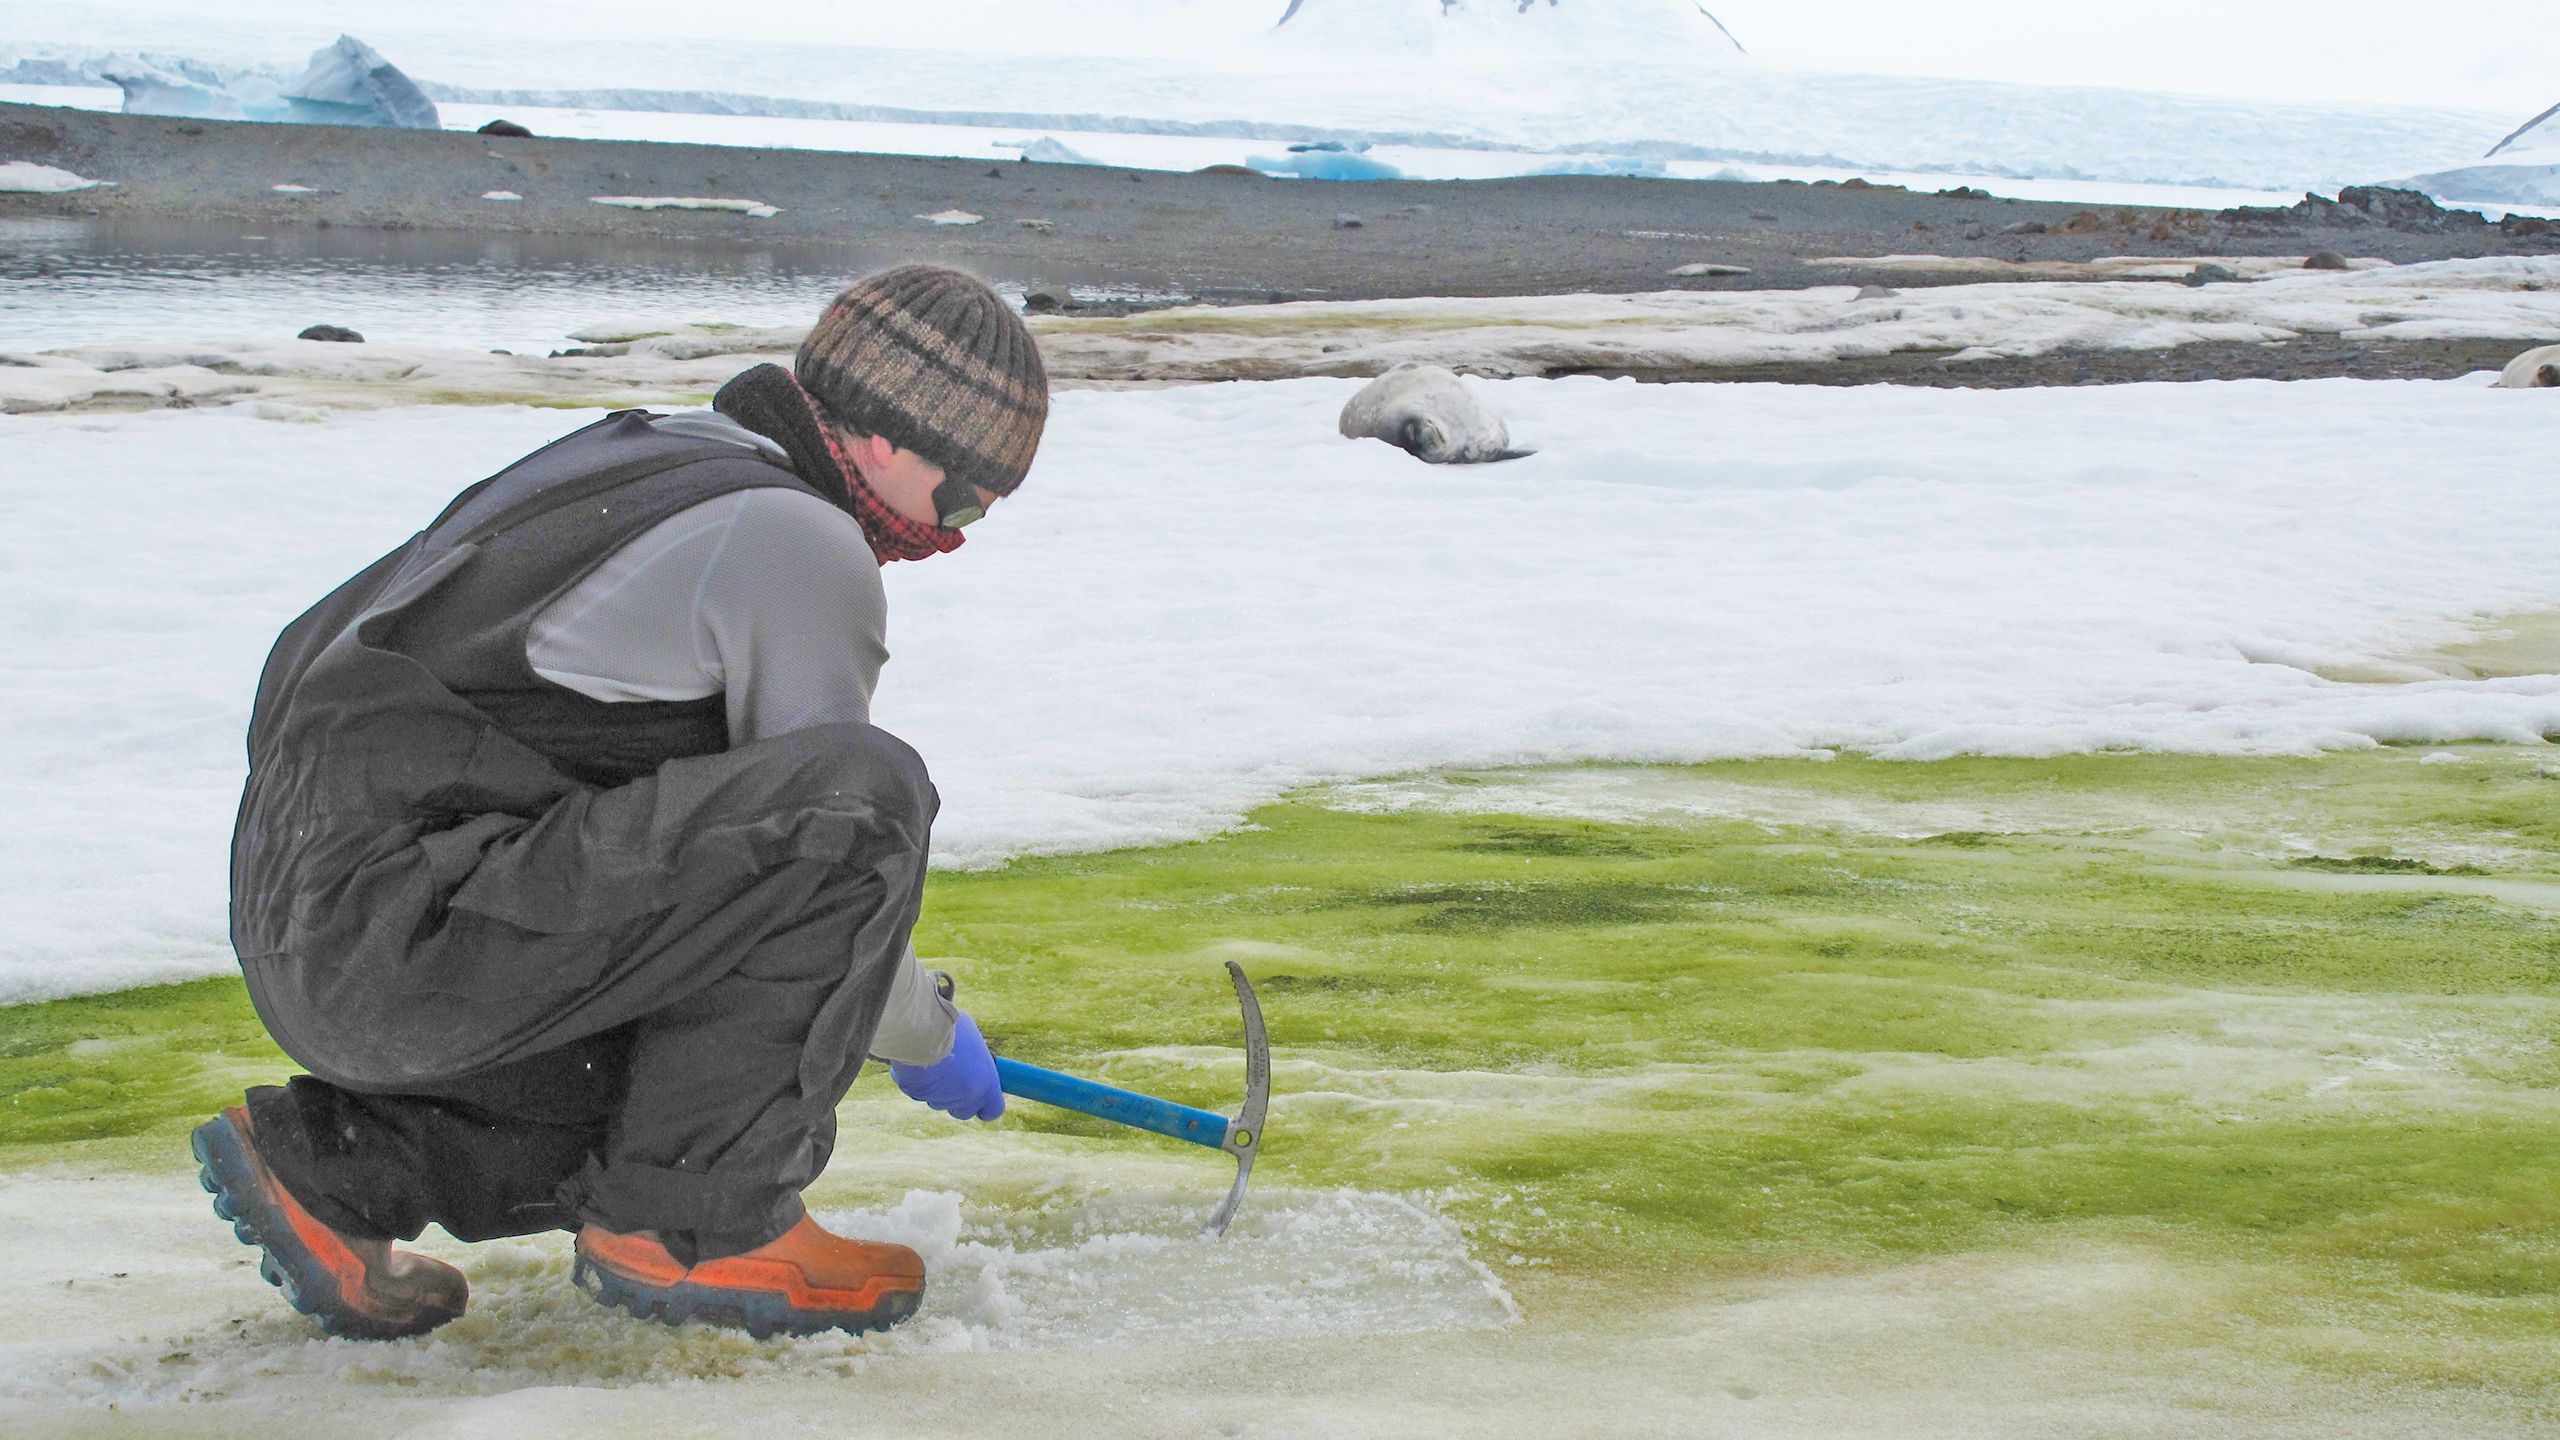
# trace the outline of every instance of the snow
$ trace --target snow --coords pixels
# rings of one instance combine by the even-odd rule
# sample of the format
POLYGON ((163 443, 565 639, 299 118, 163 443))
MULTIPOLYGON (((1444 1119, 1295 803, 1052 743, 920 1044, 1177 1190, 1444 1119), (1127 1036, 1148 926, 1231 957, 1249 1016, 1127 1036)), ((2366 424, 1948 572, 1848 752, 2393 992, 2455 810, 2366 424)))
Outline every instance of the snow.
POLYGON ((12 161, 0 164, 0 193, 64 193, 94 188, 109 183, 83 177, 71 171, 32 162, 12 161))
MULTIPOLYGON (((1379 145, 1515 151, 1506 174, 1574 160, 1703 162, 2297 192, 2433 168, 2445 155, 2480 154, 2505 131, 2495 115, 2354 103, 2280 104, 2130 91, 1778 70, 1735 55, 1698 15, 1669 0, 1553 7, 1469 6, 1444 23, 1419 4, 1384 7, 1325 0, 1274 30, 1256 6, 1117 0, 1073 7, 1074 22, 1032 3, 955 5, 907 16, 886 5, 837 6, 757 37, 665 4, 618 8, 607 25, 585 8, 465 0, 366 24, 441 104, 559 106, 998 128, 959 153, 988 154, 987 142, 1036 130, 1109 161, 1080 135, 1116 133, 1274 141, 1370 139, 1379 145)), ((58 59, 93 70, 110 50, 183 55, 220 67, 255 70, 337 33, 324 0, 275 0, 224 9, 218 19, 177 0, 0 0, 0 59, 58 59)))
MULTIPOLYGON (((1854 287, 1348 302, 1293 302, 1238 311, 1203 308, 1160 310, 1124 319, 1051 318, 1038 323, 1053 374, 1195 380, 1313 374, 1372 375, 1407 359, 1493 375, 1539 374, 1558 369, 1687 373, 1722 366, 1849 359, 1913 352, 2025 357, 2067 348, 2156 349, 2205 342, 2266 343, 2313 335, 2373 339, 2499 338, 2525 345, 2560 332, 2560 259, 2500 259, 2328 272, 2302 270, 2300 257, 2234 259, 2230 268, 2266 279, 2193 288, 2142 281, 2026 281, 1931 287, 1863 301, 1854 287)), ((2190 274, 2202 257, 2143 261, 2129 257, 2107 264, 2114 273, 2174 278, 2190 274)), ((1938 257, 1887 257, 1921 270, 1944 264, 1938 257)))
POLYGON ((2493 159, 2421 174, 2390 183, 2421 191, 2449 203, 2490 204, 2533 207, 2560 207, 2560 139, 2548 144, 2500 150, 2493 159))
MULTIPOLYGON (((1453 471, 1333 433, 1355 381, 1325 379, 1060 395, 1034 478, 959 555, 891 570, 894 652, 876 718, 923 746, 945 799, 936 850, 946 864, 1197 837, 1296 785, 1422 770, 1592 758, 1650 762, 1859 749, 1902 758, 2137 748, 2242 753, 2483 739, 2529 743, 2560 729, 2560 677, 2356 685, 2322 678, 2460 639, 2477 617, 2560 610, 2560 515, 2538 466, 2550 414, 2537 398, 2474 381, 2249 383, 1998 392, 1512 380, 1487 387, 1532 459, 1453 471)), ((1 733, 19 764, 0 778, 0 872, 16 905, 0 954, 0 998, 23 999, 228 971, 223 872, 249 693, 267 644, 290 616, 435 513, 454 490, 582 421, 582 415, 508 407, 343 411, 256 404, 206 410, 0 419, 1 733)))
POLYGON ((757 200, 733 198, 622 196, 590 196, 591 203, 621 208, 644 210, 668 209, 735 212, 759 218, 767 218, 780 213, 779 208, 757 200))
MULTIPOLYGON (((1117 1348, 1215 1347, 1493 1331, 1511 1326, 1519 1312, 1498 1278, 1471 1257, 1457 1226, 1419 1199, 1350 1190, 1257 1192, 1223 1241, 1197 1235, 1205 1197, 1134 1185, 1098 1194, 1100 1176, 1148 1173, 1148 1162, 1060 1153, 1056 1143, 1015 1131, 1003 1137, 1018 1168, 1027 1159, 1080 1182, 1032 1210, 983 1209, 946 1190, 911 1190, 890 1205, 814 1208, 837 1233, 908 1244, 924 1257, 932 1279, 920 1314, 873 1338, 837 1335, 758 1342, 698 1326, 679 1330, 629 1318, 596 1304, 571 1286, 565 1235, 461 1246, 437 1236, 420 1247, 464 1266, 473 1286, 471 1317, 421 1340, 388 1345, 321 1341, 236 1259, 242 1253, 191 1182, 172 1177, 145 1183, 41 1173, 0 1177, 0 1209, 19 1236, 42 1235, 0 1285, 0 1428, 38 1408, 116 1405, 147 1414, 162 1406, 224 1399, 268 1408, 326 1397, 363 1404, 389 1386, 484 1418, 523 1412, 501 1401, 630 1385, 886 1377, 952 1356, 1077 1356, 1117 1348)), ((977 1150, 989 1143, 974 1136, 935 1148, 977 1150)), ((878 1172, 881 1155, 843 1169, 878 1172)), ((898 1156, 886 1168, 929 1169, 898 1156)))

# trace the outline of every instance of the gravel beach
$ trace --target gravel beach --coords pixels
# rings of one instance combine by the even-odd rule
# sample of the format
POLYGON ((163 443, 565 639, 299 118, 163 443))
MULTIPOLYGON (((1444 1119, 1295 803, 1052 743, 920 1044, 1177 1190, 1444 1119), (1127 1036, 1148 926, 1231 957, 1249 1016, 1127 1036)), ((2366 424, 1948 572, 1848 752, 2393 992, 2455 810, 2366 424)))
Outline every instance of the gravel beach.
MULTIPOLYGON (((941 260, 1035 292, 1101 286, 1139 299, 1061 307, 1101 312, 1171 295, 1209 303, 1863 285, 1911 287, 2018 277, 2017 265, 2137 255, 2185 258, 2306 255, 2323 250, 2389 262, 2560 253, 2560 226, 2520 219, 2499 225, 2421 205, 2324 205, 2218 212, 2028 202, 1850 184, 1736 183, 1593 177, 1344 184, 1275 180, 1247 173, 1163 173, 1064 165, 186 120, 0 104, 0 158, 52 165, 111 185, 60 194, 0 194, 0 220, 51 217, 95 225, 505 234, 777 253, 838 264, 847 275, 898 259, 941 260), (712 197, 773 207, 773 214, 599 205, 594 197, 712 197), (1813 261, 1934 254, 1965 262, 1926 272, 1813 261), (952 225, 921 218, 954 212, 978 219, 952 225)), ((2508 342, 2305 342, 2066 354, 1948 370, 1924 356, 1753 369, 1716 378, 2003 385, 2321 375, 2442 376, 2496 367, 2518 348, 2508 342)))

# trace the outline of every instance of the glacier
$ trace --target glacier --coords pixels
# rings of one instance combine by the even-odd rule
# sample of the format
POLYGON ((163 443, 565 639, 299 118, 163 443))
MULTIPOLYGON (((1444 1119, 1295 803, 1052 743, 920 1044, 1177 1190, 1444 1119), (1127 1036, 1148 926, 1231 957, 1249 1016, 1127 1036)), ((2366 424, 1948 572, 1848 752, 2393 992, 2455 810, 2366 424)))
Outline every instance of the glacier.
MULTIPOLYGON (((2133 91, 1774 69, 1744 56, 1695 4, 1641 0, 1613 6, 1466 4, 1306 0, 1285 24, 1272 24, 1286 5, 1202 5, 1170 0, 1093 0, 1075 28, 1035 4, 965 6, 1007 22, 977 27, 986 48, 958 50, 952 20, 854 4, 808 13, 805 36, 762 38, 717 31, 668 0, 634 0, 626 24, 575 26, 565 11, 460 0, 368 27, 435 102, 1001 127, 1013 134, 1217 136, 1283 144, 1319 140, 1651 162, 1693 161, 2298 192, 2446 169, 2447 156, 2481 156, 2514 121, 2488 113, 2367 103, 2271 103, 2133 91), (525 42, 491 47, 492 26, 525 42)), ((190 78, 264 76, 265 57, 311 38, 330 13, 316 0, 266 0, 214 16, 174 0, 0 0, 0 78, 99 77, 110 54, 188 57, 190 78)))

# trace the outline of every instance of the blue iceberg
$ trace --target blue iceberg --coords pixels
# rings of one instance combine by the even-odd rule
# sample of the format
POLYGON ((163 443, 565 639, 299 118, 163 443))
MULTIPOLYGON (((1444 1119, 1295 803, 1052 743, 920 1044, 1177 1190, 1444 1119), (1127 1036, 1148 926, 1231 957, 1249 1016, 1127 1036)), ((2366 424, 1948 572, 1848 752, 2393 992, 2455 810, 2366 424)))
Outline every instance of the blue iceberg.
POLYGON ((220 79, 120 57, 101 67, 101 74, 124 90, 124 113, 190 118, 326 124, 382 128, 441 129, 438 109, 404 73, 355 37, 345 35, 314 53, 303 74, 285 87, 255 75, 220 79))

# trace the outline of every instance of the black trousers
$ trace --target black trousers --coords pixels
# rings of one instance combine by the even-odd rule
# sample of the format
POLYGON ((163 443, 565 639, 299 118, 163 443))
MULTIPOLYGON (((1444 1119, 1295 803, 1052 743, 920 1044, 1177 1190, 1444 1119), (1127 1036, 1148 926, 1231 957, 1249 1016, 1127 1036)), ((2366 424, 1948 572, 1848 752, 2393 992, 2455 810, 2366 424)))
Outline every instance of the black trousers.
POLYGON ((824 1169, 834 1142, 834 1109, 858 1072, 917 916, 934 795, 920 760, 902 743, 872 727, 830 726, 783 735, 721 754, 674 762, 631 786, 578 793, 532 824, 504 830, 398 963, 339 970, 304 959, 248 967, 253 999, 286 1050, 316 1073, 249 1094, 260 1151, 282 1183, 324 1222, 365 1237, 411 1239, 432 1222, 469 1241, 595 1223, 618 1231, 657 1230, 682 1260, 708 1259, 761 1246, 801 1218, 800 1191, 824 1169))

